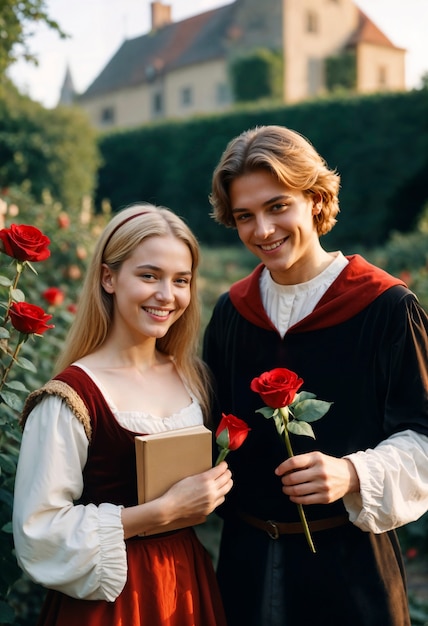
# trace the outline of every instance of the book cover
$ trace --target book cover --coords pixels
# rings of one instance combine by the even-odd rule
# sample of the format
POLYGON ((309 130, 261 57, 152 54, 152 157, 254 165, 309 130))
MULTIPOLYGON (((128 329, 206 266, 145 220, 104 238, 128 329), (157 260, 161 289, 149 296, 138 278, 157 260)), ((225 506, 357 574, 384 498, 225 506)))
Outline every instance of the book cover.
MULTIPOLYGON (((139 504, 150 501, 162 495, 174 484, 185 477, 203 472, 212 467, 212 432, 203 425, 176 430, 147 435, 136 436, 135 440, 138 500, 139 504)), ((202 523, 206 520, 206 516, 195 516, 194 518, 178 519, 165 526, 142 533, 144 536, 177 529, 202 523)))

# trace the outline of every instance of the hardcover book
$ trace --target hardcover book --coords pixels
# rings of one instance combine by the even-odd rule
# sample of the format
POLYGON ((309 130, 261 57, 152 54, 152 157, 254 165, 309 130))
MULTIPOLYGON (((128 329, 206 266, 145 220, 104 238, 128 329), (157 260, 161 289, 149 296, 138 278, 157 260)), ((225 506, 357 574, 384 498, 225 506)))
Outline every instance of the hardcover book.
MULTIPOLYGON (((164 494, 173 484, 186 477, 206 471, 212 467, 212 434, 210 430, 202 425, 147 435, 136 436, 135 440, 138 500, 139 504, 150 501, 164 494)), ((177 519, 167 525, 144 532, 143 536, 165 532, 202 523, 206 520, 206 516, 196 516, 191 518, 177 519)))

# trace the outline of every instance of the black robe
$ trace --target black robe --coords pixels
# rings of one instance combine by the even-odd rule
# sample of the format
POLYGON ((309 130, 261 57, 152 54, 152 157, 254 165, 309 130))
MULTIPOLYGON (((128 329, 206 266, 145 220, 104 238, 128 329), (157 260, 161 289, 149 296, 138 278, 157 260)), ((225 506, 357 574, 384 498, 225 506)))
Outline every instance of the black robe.
MULTIPOLYGON (((314 534, 316 554, 311 553, 303 535, 283 535, 275 541, 264 532, 239 520, 233 512, 239 509, 263 520, 299 521, 297 507, 282 493, 280 480, 273 471, 288 455, 273 423, 254 411, 264 405, 258 394, 250 390, 251 379, 275 367, 285 367, 296 372, 305 381, 300 389, 315 393, 317 398, 334 403, 328 413, 313 425, 316 439, 291 435, 294 454, 317 450, 338 457, 375 446, 393 433, 409 429, 428 435, 428 319, 413 293, 401 282, 355 255, 324 295, 311 314, 289 329, 282 339, 265 313, 259 290, 260 265, 249 277, 237 283, 217 303, 204 337, 204 358, 214 374, 219 410, 245 420, 252 429, 243 447, 227 456, 234 480, 234 486, 221 511, 224 523, 219 559, 218 574, 230 626, 405 626, 409 624, 404 577, 398 543, 394 532, 377 535, 363 532, 352 524, 314 534)), ((328 518, 346 512, 340 500, 332 504, 305 506, 305 514, 311 520, 328 518)))

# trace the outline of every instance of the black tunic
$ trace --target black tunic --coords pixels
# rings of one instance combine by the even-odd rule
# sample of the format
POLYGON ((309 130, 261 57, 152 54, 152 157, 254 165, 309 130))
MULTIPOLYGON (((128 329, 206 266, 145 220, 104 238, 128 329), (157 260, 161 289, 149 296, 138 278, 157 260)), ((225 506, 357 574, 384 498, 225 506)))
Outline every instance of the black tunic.
MULTIPOLYGON (((265 520, 299 521, 297 507, 282 493, 280 480, 273 471, 288 455, 273 423, 254 412, 264 404, 258 395, 250 390, 251 379, 275 367, 285 367, 296 372, 304 381, 302 388, 333 404, 328 413, 313 425, 316 439, 291 435, 295 455, 316 449, 337 457, 375 446, 393 433, 410 428, 428 436, 428 319, 414 295, 399 281, 355 255, 309 316, 291 328, 282 339, 267 317, 262 305, 258 286, 261 266, 219 299, 205 334, 204 357, 214 374, 220 410, 244 419, 252 429, 244 445, 227 457, 234 479, 234 487, 221 511, 224 521, 218 573, 230 626, 390 626, 409 625, 404 578, 399 548, 394 532, 377 535, 363 532, 352 524, 313 534, 317 553, 311 554, 303 535, 283 535, 277 540, 239 520, 233 513, 238 509, 265 520)), ((345 513, 342 500, 332 504, 305 506, 307 519, 322 519, 345 513)))

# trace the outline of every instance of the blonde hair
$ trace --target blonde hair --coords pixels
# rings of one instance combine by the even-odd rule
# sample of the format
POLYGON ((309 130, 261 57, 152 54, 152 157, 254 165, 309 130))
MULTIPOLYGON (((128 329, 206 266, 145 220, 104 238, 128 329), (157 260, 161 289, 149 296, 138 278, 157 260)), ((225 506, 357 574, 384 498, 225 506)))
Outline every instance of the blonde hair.
POLYGON ((208 379, 204 365, 197 355, 200 324, 200 308, 198 299, 196 275, 200 257, 199 245, 194 235, 184 221, 167 208, 146 204, 138 204, 121 211, 110 221, 97 241, 92 259, 89 265, 79 300, 76 316, 67 336, 63 351, 56 364, 56 372, 61 371, 74 362, 101 346, 106 339, 113 320, 113 296, 104 290, 101 283, 102 265, 106 264, 112 271, 117 272, 123 263, 146 238, 159 236, 172 235, 185 244, 191 253, 192 263, 192 278, 190 286, 191 301, 183 314, 170 328, 165 336, 156 340, 156 348, 163 353, 174 357, 175 364, 186 382, 201 404, 204 414, 208 415, 208 379))
POLYGON ((210 202, 213 208, 212 216, 218 222, 228 227, 236 227, 229 196, 230 185, 233 180, 252 171, 266 169, 288 188, 301 191, 322 201, 322 211, 314 217, 318 235, 323 235, 330 231, 336 222, 336 217, 339 211, 339 203, 338 196, 340 184, 340 175, 334 170, 329 169, 326 163, 306 138, 294 131, 281 126, 270 125, 257 127, 244 132, 232 140, 226 148, 213 174, 210 202))

